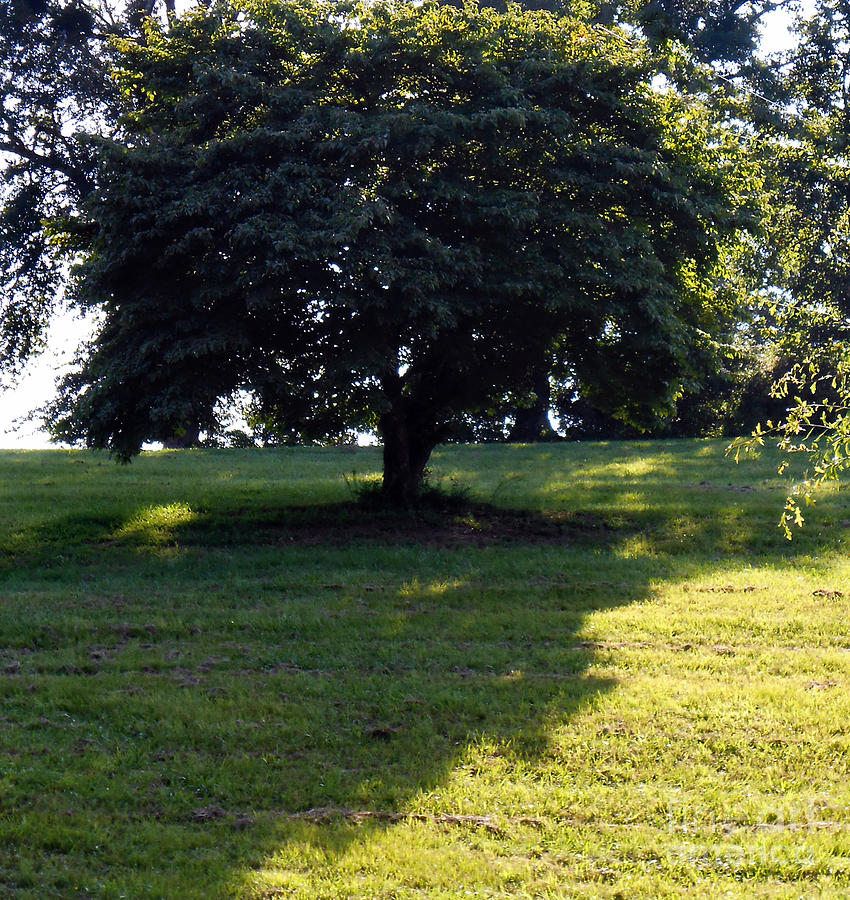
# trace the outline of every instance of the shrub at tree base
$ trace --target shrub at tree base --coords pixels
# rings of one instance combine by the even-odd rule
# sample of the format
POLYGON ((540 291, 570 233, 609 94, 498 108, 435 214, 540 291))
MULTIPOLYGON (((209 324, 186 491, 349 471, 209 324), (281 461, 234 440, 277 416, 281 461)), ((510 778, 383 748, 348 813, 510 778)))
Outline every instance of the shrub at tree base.
POLYGON ((145 440, 172 434, 186 422, 212 427, 215 402, 239 389, 250 389, 284 438, 316 440, 359 427, 377 427, 384 444, 384 491, 404 503, 416 496, 429 455, 463 415, 484 410, 527 381, 541 358, 551 358, 606 410, 639 426, 670 405, 712 320, 706 279, 717 257, 717 242, 734 228, 734 143, 699 107, 648 87, 652 73, 640 51, 582 21, 512 8, 506 12, 398 3, 340 7, 310 2, 272 3, 238 2, 184 15, 166 32, 151 22, 145 40, 120 43, 116 76, 127 106, 122 140, 101 143, 100 186, 87 205, 95 235, 92 251, 76 272, 75 302, 104 312, 89 358, 67 382, 52 415, 56 434, 130 458, 145 440))

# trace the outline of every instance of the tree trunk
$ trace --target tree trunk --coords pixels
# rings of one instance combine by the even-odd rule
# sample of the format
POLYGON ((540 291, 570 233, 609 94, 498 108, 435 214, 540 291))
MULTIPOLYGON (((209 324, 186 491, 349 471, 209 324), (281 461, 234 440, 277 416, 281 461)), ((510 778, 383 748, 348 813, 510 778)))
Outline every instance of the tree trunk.
POLYGON ((380 428, 383 445, 383 494, 389 502, 395 505, 409 506, 414 503, 421 492, 426 466, 437 441, 433 435, 428 435, 423 429, 412 427, 403 410, 392 409, 381 417, 380 428))
POLYGON ((381 416, 379 422, 380 435, 383 443, 383 496, 392 505, 409 506, 414 503, 421 493, 425 470, 432 451, 441 438, 440 428, 429 417, 426 411, 411 397, 405 394, 403 388, 403 378, 395 372, 388 372, 382 379, 382 387, 389 407, 381 416))
POLYGON ((555 434, 549 420, 549 412, 551 401, 551 391, 548 370, 544 365, 535 370, 532 376, 532 389, 535 395, 535 400, 530 406, 516 410, 515 422, 507 439, 511 443, 533 443, 553 438, 555 434))

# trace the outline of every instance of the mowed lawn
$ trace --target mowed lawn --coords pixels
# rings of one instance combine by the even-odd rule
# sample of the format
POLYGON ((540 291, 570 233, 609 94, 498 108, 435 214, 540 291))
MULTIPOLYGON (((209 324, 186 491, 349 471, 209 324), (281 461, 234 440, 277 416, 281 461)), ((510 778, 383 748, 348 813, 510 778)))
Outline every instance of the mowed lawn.
POLYGON ((723 458, 724 442, 670 442, 443 448, 433 459, 434 479, 468 488, 470 501, 406 518, 354 507, 351 492, 379 472, 379 450, 346 448, 176 452, 145 455, 127 468, 84 452, 1 452, 0 461, 0 898, 423 898, 848 897, 850 888, 850 493, 832 488, 808 514, 806 528, 789 544, 776 526, 785 495, 772 458, 737 466, 723 458))

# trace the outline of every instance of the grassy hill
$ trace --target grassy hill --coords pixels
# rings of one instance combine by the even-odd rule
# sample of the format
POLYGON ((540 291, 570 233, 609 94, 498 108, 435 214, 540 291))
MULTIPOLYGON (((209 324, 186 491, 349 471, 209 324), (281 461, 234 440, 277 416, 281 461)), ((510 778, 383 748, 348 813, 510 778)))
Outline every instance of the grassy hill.
POLYGON ((776 527, 785 489, 770 458, 736 467, 713 441, 444 448, 433 460, 433 481, 469 492, 411 519, 356 507, 352 492, 376 477, 381 458, 375 449, 174 452, 146 455, 127 468, 82 452, 2 452, 0 458, 0 896, 12 898, 422 898, 847 897, 850 893, 850 494, 833 488, 818 502, 804 531, 789 545, 776 527))

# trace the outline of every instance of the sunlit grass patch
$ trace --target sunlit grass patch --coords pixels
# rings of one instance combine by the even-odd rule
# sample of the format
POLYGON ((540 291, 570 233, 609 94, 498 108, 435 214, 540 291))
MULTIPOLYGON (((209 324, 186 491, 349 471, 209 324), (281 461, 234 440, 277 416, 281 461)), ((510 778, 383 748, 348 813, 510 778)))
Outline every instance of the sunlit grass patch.
POLYGON ((428 584, 420 584, 417 578, 410 582, 403 584, 399 590, 399 596, 411 600, 418 598, 430 598, 439 597, 461 589, 468 584, 468 578, 454 578, 443 580, 436 580, 428 584))
POLYGON ((175 502, 169 504, 150 506, 136 513, 125 523, 113 532, 113 538, 119 540, 130 540, 144 545, 157 546, 173 543, 179 530, 197 519, 198 515, 187 503, 175 502))

